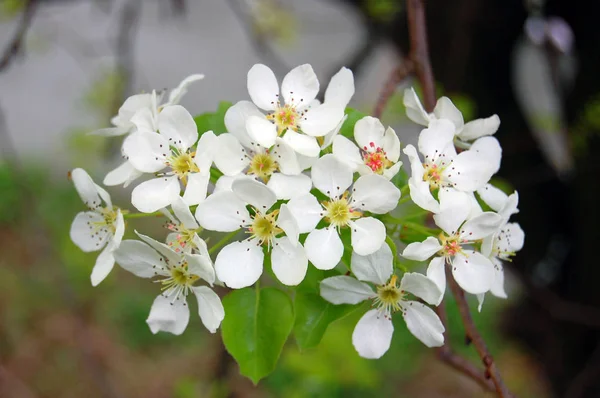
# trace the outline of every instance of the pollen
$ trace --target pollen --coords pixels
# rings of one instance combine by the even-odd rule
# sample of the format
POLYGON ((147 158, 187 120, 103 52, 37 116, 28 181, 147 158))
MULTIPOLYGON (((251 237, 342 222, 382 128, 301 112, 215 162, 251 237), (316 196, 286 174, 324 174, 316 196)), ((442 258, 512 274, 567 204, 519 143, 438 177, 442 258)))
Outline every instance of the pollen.
POLYGON ((370 168, 374 173, 381 174, 388 168, 392 166, 392 162, 387 159, 385 151, 380 147, 376 147, 372 141, 369 147, 364 146, 363 151, 364 152, 363 157, 364 164, 370 168))
POLYGON ((346 197, 345 196, 341 197, 341 198, 327 202, 324 202, 323 205, 325 207, 326 213, 325 217, 330 224, 335 226, 339 228, 348 225, 351 220, 361 217, 362 213, 352 209, 346 197))
POLYGON ((374 299, 374 305, 378 307, 384 314, 384 315, 389 317, 391 313, 399 311, 401 308, 400 303, 404 297, 404 292, 397 286, 397 276, 393 275, 388 283, 377 287, 377 295, 374 299))
POLYGON ((248 228, 248 232, 252 234, 252 239, 257 239, 261 245, 264 244, 271 246, 275 237, 283 231, 276 226, 276 218, 279 212, 278 209, 272 212, 264 215, 258 212, 256 214, 253 219, 252 225, 248 228))
POLYGON ((188 173, 196 173, 200 171, 195 161, 195 153, 183 152, 179 153, 175 151, 173 151, 172 155, 167 164, 170 166, 174 174, 178 176, 184 182, 188 173))
POLYGON ((273 113, 267 115, 267 119, 271 120, 276 126, 279 135, 288 129, 296 131, 298 130, 298 122, 301 116, 298 112, 294 106, 287 104, 286 105, 277 107, 273 113))
POLYGON ((460 239, 459 239, 458 235, 454 235, 449 237, 443 234, 440 234, 439 238, 442 244, 442 249, 440 250, 440 254, 445 257, 452 257, 457 254, 462 252, 462 248, 460 239))
POLYGON ((273 156, 273 155, 268 152, 261 153, 257 153, 251 158, 248 174, 252 174, 261 179, 265 182, 267 182, 271 175, 278 169, 278 165, 273 156))
POLYGON ((164 293, 165 297, 173 297, 175 300, 181 296, 187 296, 191 287, 200 277, 189 272, 189 267, 187 261, 180 264, 169 268, 169 274, 163 279, 158 281, 163 285, 161 289, 164 293))

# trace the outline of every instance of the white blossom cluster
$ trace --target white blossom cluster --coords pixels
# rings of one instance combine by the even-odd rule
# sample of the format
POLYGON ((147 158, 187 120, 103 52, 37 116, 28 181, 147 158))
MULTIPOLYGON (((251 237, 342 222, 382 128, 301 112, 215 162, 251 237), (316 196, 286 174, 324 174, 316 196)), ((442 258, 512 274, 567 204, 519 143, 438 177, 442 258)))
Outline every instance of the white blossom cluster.
POLYGON ((110 195, 79 168, 70 173, 76 188, 89 211, 77 214, 70 231, 73 242, 85 252, 101 250, 90 278, 94 287, 108 275, 115 263, 141 278, 152 278, 162 286, 146 320, 152 332, 182 333, 189 322, 188 293, 197 297, 199 317, 210 332, 215 333, 226 315, 220 297, 211 289, 216 283, 235 290, 254 285, 269 268, 282 285, 297 286, 305 279, 309 264, 320 270, 344 269, 339 275, 326 278, 320 282, 320 296, 334 304, 355 304, 369 299, 373 307, 359 320, 351 340, 362 357, 379 359, 389 348, 393 331, 391 315, 400 311, 410 332, 429 347, 444 345, 444 326, 432 308, 442 301, 446 283, 445 263, 450 265, 454 278, 465 291, 477 295, 481 303, 486 292, 506 298, 502 263, 522 248, 524 235, 518 224, 508 222, 511 215, 517 212, 518 194, 508 196, 488 182, 500 167, 501 148, 493 136, 500 124, 497 116, 464 123, 462 115, 447 97, 440 98, 432 115, 425 112, 412 88, 404 94, 409 118, 427 127, 419 135, 418 150, 410 144, 403 149, 411 164, 407 190, 413 202, 433 214, 433 221, 441 230, 440 235, 407 245, 402 254, 407 259, 430 262, 425 275, 415 272, 400 273, 383 216, 395 210, 401 198, 401 190, 391 181, 402 168, 400 141, 392 128, 385 129, 378 119, 366 116, 354 124, 354 140, 338 134, 346 120, 345 109, 354 93, 353 72, 343 67, 331 80, 320 103, 316 98, 321 87, 310 64, 294 67, 279 84, 271 68, 257 63, 248 72, 247 87, 251 101, 243 100, 230 107, 223 118, 228 133, 199 132, 191 114, 178 103, 190 84, 204 77, 192 74, 168 94, 155 92, 128 97, 112 121, 113 127, 94 132, 106 136, 126 135, 121 150, 126 161, 104 178, 104 186, 129 185, 142 176, 150 177, 133 188, 130 204, 141 213, 163 214, 170 232, 160 241, 137 232, 138 240, 122 240, 129 212, 112 205, 110 195), (229 239, 213 260, 202 235, 203 230, 228 233, 229 239), (349 270, 342 265, 345 251, 351 253, 349 270))

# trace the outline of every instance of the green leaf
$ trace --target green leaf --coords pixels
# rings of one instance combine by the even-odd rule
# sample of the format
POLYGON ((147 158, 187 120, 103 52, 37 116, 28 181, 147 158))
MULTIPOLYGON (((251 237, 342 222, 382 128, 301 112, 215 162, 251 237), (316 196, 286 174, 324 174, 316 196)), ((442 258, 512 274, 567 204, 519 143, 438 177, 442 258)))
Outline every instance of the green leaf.
POLYGON ((233 105, 229 102, 223 101, 219 103, 219 104, 216 112, 210 112, 198 115, 193 118, 196 123, 199 135, 200 136, 208 131, 213 131, 215 135, 218 135, 227 132, 224 122, 224 118, 226 111, 233 105))
POLYGON ((348 314, 357 308, 357 306, 351 305, 335 305, 328 302, 315 293, 300 291, 296 294, 294 302, 296 315, 296 319, 294 327, 294 334, 298 345, 301 350, 316 347, 320 342, 326 330, 330 323, 348 314))
POLYGON ((226 316, 222 324, 222 337, 227 350, 239 364, 241 373, 249 378, 256 384, 274 370, 284 345, 292 329, 294 321, 294 314, 291 300, 286 294, 276 288, 264 288, 259 290, 248 288, 236 290, 227 295, 223 300, 226 316))
POLYGON ((348 116, 346 120, 342 126, 340 130, 340 134, 353 141, 354 141, 354 127, 357 121, 368 115, 361 112, 351 108, 346 108, 345 114, 348 116))

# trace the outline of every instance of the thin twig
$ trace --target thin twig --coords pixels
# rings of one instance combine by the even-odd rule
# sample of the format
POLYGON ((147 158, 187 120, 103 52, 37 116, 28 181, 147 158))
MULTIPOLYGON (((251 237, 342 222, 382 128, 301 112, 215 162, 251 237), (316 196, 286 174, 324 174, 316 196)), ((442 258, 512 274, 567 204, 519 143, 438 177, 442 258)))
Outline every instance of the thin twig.
POLYGON ((500 397, 504 398, 512 396, 508 389, 505 385, 498 369, 489 351, 485 342, 475 326, 470 311, 469 306, 465 297, 464 292, 452 276, 451 265, 446 263, 446 277, 452 293, 455 298, 465 330, 466 336, 475 348, 481 359, 486 369, 485 375, 492 380, 496 391, 500 397))
POLYGON ((10 64, 23 50, 27 33, 35 15, 37 9, 38 1, 36 0, 27 0, 20 22, 14 35, 0 58, 0 72, 7 68, 10 64))
POLYGON ((388 78, 380 94, 373 112, 373 116, 380 119, 384 110, 391 97, 392 97, 398 85, 413 72, 413 63, 410 59, 406 59, 396 68, 392 72, 388 78))

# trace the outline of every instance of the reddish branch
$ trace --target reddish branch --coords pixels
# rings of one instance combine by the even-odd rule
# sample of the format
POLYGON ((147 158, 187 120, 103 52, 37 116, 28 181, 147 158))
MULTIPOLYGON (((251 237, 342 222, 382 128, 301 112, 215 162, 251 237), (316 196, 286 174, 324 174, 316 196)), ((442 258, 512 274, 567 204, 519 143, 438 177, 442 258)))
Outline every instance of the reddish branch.
MULTIPOLYGON (((436 103, 435 82, 430 62, 427 38, 424 0, 406 0, 407 14, 410 43, 410 51, 403 64, 392 73, 381 94, 374 113, 376 117, 380 117, 389 99, 397 86, 404 78, 413 73, 421 85, 424 109, 431 113, 436 103)), ((446 270, 447 279, 458 306, 462 322, 464 324, 467 340, 474 346, 482 361, 485 371, 479 369, 469 361, 453 352, 449 345, 447 332, 444 333, 445 344, 436 350, 439 358, 475 381, 487 390, 497 392, 500 397, 508 397, 512 396, 505 385, 497 367, 483 339, 474 325, 464 293, 453 278, 449 263, 446 270)), ((444 304, 443 302, 436 310, 444 325, 448 325, 444 304)))
POLYGON ((9 42, 6 48, 0 57, 0 72, 9 66, 12 61, 22 51, 28 30, 34 17, 37 7, 37 0, 27 0, 24 9, 22 16, 16 31, 13 37, 9 42))

